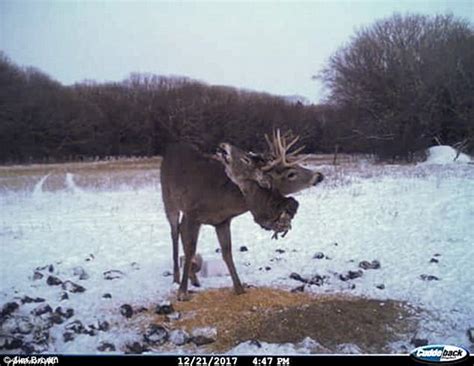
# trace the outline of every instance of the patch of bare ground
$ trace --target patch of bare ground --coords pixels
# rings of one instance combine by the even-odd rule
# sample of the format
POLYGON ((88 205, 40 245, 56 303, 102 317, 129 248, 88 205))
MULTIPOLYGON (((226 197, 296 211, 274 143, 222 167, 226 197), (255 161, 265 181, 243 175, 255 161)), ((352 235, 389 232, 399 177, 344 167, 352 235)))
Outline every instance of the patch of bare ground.
POLYGON ((13 191, 31 191, 39 180, 44 176, 48 174, 48 178, 44 181, 43 190, 52 192, 67 189, 66 176, 67 172, 73 174, 74 183, 78 187, 84 189, 107 189, 119 187, 124 185, 139 188, 148 184, 159 181, 159 170, 162 158, 158 157, 153 158, 141 158, 119 159, 91 162, 60 163, 54 164, 38 164, 22 165, 0 166, 0 193, 2 190, 13 191))
MULTIPOLYGON (((230 288, 206 290, 195 294, 189 302, 174 302, 174 309, 180 312, 183 317, 168 324, 172 329, 180 328, 190 332, 197 327, 213 327, 217 329, 217 341, 208 347, 208 352, 224 352, 242 342, 256 340, 272 343, 297 343, 310 336, 330 352, 335 352, 338 345, 345 343, 356 344, 362 351, 367 353, 388 352, 387 345, 414 331, 416 324, 414 320, 415 310, 404 303, 391 300, 384 301, 355 297, 349 297, 338 295, 314 295, 269 288, 250 288, 244 295, 236 296, 230 288)), ((165 321, 162 316, 154 314, 152 322, 159 323, 165 321)), ((315 349, 314 353, 321 352, 321 349, 315 349)))

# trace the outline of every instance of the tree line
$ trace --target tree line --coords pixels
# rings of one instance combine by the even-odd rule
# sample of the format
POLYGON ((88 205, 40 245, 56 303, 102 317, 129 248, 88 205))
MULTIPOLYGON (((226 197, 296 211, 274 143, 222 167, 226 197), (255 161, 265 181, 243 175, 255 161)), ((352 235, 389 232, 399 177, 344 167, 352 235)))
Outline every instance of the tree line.
POLYGON ((0 157, 3 162, 52 161, 75 160, 87 157, 128 156, 151 156, 161 154, 166 143, 172 141, 189 141, 210 152, 219 142, 228 141, 246 149, 263 150, 265 145, 264 134, 278 127, 304 136, 308 151, 318 150, 318 119, 320 107, 289 103, 283 98, 261 93, 245 91, 230 87, 212 86, 188 78, 169 77, 147 74, 133 74, 124 81, 113 83, 84 82, 70 86, 63 86, 35 68, 19 68, 4 55, 0 57, 0 157))
POLYGON ((65 161, 96 157, 121 156, 151 156, 161 154, 167 142, 180 140, 189 141, 206 151, 212 151, 219 142, 227 141, 246 149, 260 151, 265 148, 264 134, 278 128, 300 135, 307 152, 357 152, 374 154, 385 159, 411 159, 414 153, 436 143, 454 144, 468 152, 474 151, 474 34, 471 23, 448 16, 395 15, 359 30, 347 44, 331 56, 325 69, 317 75, 326 85, 329 91, 326 101, 317 106, 291 102, 282 97, 222 86, 214 86, 184 77, 165 77, 151 74, 135 73, 123 81, 111 83, 82 82, 71 86, 64 86, 36 68, 21 68, 0 52, 0 163, 65 161))

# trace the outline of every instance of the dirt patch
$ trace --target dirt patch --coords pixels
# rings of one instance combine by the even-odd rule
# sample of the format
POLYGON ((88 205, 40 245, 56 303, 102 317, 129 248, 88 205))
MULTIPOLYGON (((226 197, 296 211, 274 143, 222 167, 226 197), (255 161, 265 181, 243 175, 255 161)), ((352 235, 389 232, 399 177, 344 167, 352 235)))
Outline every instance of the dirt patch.
MULTIPOLYGON (((250 340, 257 340, 272 343, 297 343, 307 337, 311 337, 332 352, 336 352, 336 346, 345 343, 355 343, 364 353, 388 352, 386 348, 388 343, 398 340, 404 334, 413 332, 417 324, 413 320, 415 311, 404 303, 390 300, 384 301, 362 298, 327 295, 313 295, 301 293, 291 293, 287 291, 268 288, 249 288, 245 294, 236 297, 230 288, 205 291, 195 294, 190 302, 174 302, 174 308, 182 314, 182 318, 170 323, 170 328, 181 328, 190 332, 197 327, 216 327, 219 339, 207 348, 211 352, 223 352, 240 343, 250 340)), ((163 322, 163 316, 153 315, 155 323, 163 322)))
POLYGON ((402 303, 394 301, 383 301, 361 298, 334 298, 330 299, 315 300, 309 304, 298 306, 268 315, 264 319, 260 324, 256 338, 271 343, 300 342, 306 337, 310 337, 332 351, 340 344, 349 343, 355 344, 364 352, 368 353, 389 352, 386 348, 387 344, 396 340, 400 335, 408 332, 413 325, 413 321, 409 320, 411 311, 402 303))

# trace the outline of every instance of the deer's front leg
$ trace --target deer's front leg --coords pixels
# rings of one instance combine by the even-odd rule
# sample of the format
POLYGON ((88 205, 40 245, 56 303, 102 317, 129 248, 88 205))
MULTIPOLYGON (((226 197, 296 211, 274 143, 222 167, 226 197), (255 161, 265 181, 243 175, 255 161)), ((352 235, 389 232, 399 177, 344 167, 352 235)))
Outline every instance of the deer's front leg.
POLYGON ((245 292, 237 273, 233 260, 232 253, 232 249, 230 227, 230 219, 221 224, 216 227, 216 234, 217 234, 222 253, 223 259, 227 266, 233 282, 234 290, 236 294, 242 294, 245 292))

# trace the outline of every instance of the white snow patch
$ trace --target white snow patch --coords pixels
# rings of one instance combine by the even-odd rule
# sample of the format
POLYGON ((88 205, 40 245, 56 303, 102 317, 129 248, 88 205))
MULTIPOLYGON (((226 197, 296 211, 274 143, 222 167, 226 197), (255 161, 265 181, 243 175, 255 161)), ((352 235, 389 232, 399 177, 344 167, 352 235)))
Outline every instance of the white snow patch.
POLYGON ((187 332, 180 329, 175 329, 170 332, 169 337, 170 342, 177 346, 181 346, 187 343, 190 338, 189 334, 187 332))
POLYGON ((46 180, 50 175, 50 173, 41 178, 35 185, 33 189, 33 195, 36 196, 37 196, 43 192, 43 185, 46 180))
POLYGON ((318 342, 307 336, 304 340, 295 344, 291 343, 280 344, 254 341, 249 341, 241 343, 227 352, 227 354, 244 355, 267 354, 275 355, 308 354, 326 354, 330 353, 328 349, 323 346, 318 342))
POLYGON ((229 272, 227 267, 225 263, 222 259, 218 259, 204 260, 203 262, 201 271, 198 273, 203 277, 212 277, 225 276, 229 276, 229 272))
POLYGON ((71 191, 74 193, 80 193, 83 191, 75 184, 74 179, 74 175, 71 173, 66 173, 65 181, 66 185, 66 189, 71 191))
POLYGON ((192 336, 195 337, 203 337, 216 340, 215 339, 217 338, 217 329, 216 329, 212 327, 204 327, 200 328, 197 328, 192 331, 192 336))
POLYGON ((338 346, 338 350, 337 348, 338 353, 345 354, 359 354, 363 353, 359 347, 357 345, 349 343, 345 343, 338 346))
POLYGON ((452 147, 444 145, 436 146, 430 147, 427 151, 427 160, 422 164, 442 164, 465 163, 470 163, 472 160, 467 154, 461 153, 452 147))

